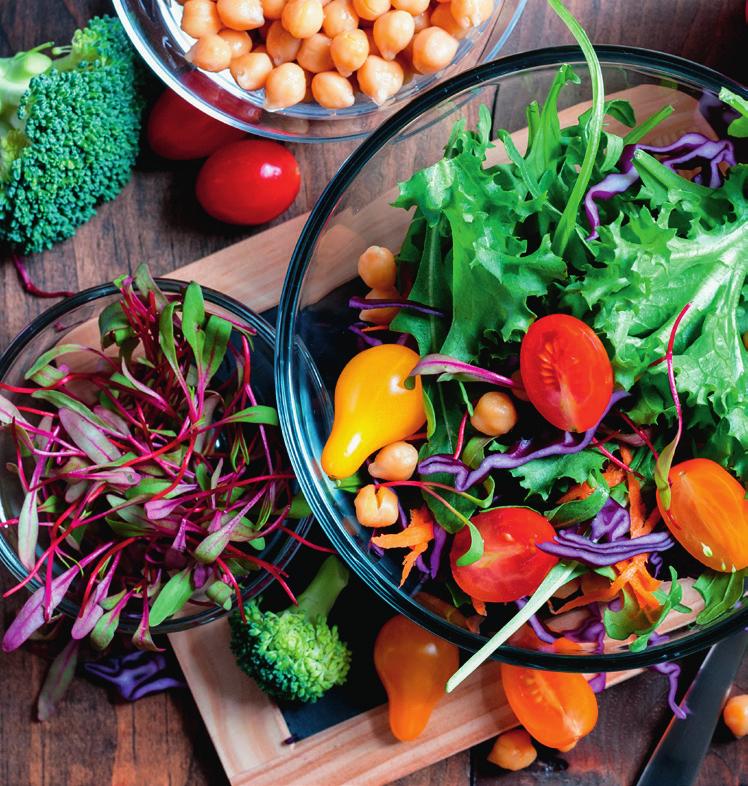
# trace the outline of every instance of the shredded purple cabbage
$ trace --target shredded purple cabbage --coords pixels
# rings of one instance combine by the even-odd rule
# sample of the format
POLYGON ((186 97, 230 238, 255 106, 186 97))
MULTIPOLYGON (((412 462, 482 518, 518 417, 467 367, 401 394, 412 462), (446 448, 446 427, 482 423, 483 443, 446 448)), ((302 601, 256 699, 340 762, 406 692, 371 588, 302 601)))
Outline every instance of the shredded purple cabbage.
POLYGON ((442 527, 437 524, 434 527, 434 542, 429 559, 430 575, 432 579, 436 579, 439 570, 444 549, 447 539, 447 533, 442 527))
POLYGON ((652 553, 649 559, 649 562, 652 567, 651 573, 654 578, 658 578, 662 568, 663 564, 663 560, 661 556, 656 553, 652 553))
POLYGON ((688 714, 688 710, 678 705, 676 697, 678 691, 681 668, 677 663, 670 662, 653 665, 651 668, 667 677, 669 685, 668 692, 668 704, 675 716, 680 719, 685 719, 688 714))
POLYGON ((617 541, 626 536, 630 530, 630 513, 610 496, 601 509, 592 520, 590 524, 590 538, 595 541, 603 541, 612 542, 617 541))
POLYGON ((358 310, 369 310, 381 308, 401 308, 428 315, 440 317, 444 316, 443 312, 430 306, 403 298, 383 299, 369 299, 358 297, 352 297, 349 301, 349 307, 358 310))
POLYGON ((163 654, 144 651, 135 651, 125 655, 112 657, 102 660, 82 663, 82 669, 85 674, 95 681, 113 688, 124 701, 133 702, 148 695, 174 688, 185 688, 185 682, 175 676, 167 658, 163 654))
POLYGON ((537 450, 532 450, 532 440, 526 439, 521 440, 511 449, 504 453, 492 453, 482 460, 477 469, 472 469, 458 459, 449 454, 436 454, 420 462, 418 469, 419 474, 428 475, 443 473, 455 475, 455 490, 464 491, 480 483, 493 471, 503 469, 512 469, 537 459, 558 455, 567 455, 579 452, 590 445, 599 426, 600 421, 605 417, 613 406, 629 394, 625 391, 615 391, 612 395, 609 403, 598 422, 581 436, 565 431, 561 439, 537 450))
POLYGON ((493 372, 484 368, 455 359, 447 355, 439 354, 431 354, 423 356, 409 376, 426 375, 455 374, 466 380, 482 382, 505 387, 517 387, 516 383, 508 377, 493 372))
POLYGON ((573 641, 580 643, 592 643, 595 645, 594 652, 601 655, 604 651, 604 640, 606 634, 599 603, 594 603, 585 607, 588 615, 576 628, 566 631, 565 630, 563 635, 573 641))
POLYGON ((734 147, 730 140, 712 140, 698 132, 689 132, 668 146, 657 146, 637 144, 625 146, 618 163, 619 172, 608 174, 603 180, 590 188, 586 194, 584 202, 586 215, 592 231, 588 239, 598 239, 598 228, 601 224, 598 207, 596 201, 606 201, 624 192, 640 179, 633 162, 634 155, 637 150, 663 156, 660 162, 671 170, 700 167, 702 171, 693 178, 693 182, 715 188, 721 186, 722 178, 719 166, 724 163, 734 167, 736 163, 734 147))
MULTIPOLYGON (((528 623, 533 631, 540 640, 551 645, 557 640, 558 636, 554 635, 540 620, 535 613, 528 618, 528 623)), ((528 597, 516 599, 515 603, 520 610, 525 606, 529 599, 528 597)))
POLYGON ((606 686, 606 674, 604 671, 593 676, 588 682, 594 693, 600 693, 605 690, 606 686))
POLYGON ((674 541, 668 532, 658 532, 632 539, 603 543, 596 542, 571 530, 558 532, 552 540, 537 544, 538 549, 563 559, 575 560, 594 567, 609 566, 626 559, 645 553, 666 551, 674 546, 674 541))
POLYGON ((362 328, 367 324, 361 322, 359 323, 355 323, 349 326, 348 330, 353 333, 363 341, 367 346, 377 346, 383 343, 381 340, 366 332, 364 332, 362 328))

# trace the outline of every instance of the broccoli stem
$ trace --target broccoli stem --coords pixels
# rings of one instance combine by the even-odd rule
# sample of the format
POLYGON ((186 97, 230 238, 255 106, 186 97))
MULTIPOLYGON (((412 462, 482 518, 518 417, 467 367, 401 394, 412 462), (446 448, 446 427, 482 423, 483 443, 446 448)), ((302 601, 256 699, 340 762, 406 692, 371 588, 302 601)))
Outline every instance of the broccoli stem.
POLYGON ((348 584, 349 572, 342 562, 334 556, 330 556, 324 562, 313 580, 298 598, 298 610, 304 613, 311 622, 321 618, 326 619, 330 612, 340 593, 348 584))
POLYGON ((0 117, 10 125, 13 125, 11 121, 17 110, 22 97, 29 87, 31 80, 36 76, 49 70, 52 64, 52 60, 37 48, 31 51, 19 53, 12 57, 0 58, 0 117))

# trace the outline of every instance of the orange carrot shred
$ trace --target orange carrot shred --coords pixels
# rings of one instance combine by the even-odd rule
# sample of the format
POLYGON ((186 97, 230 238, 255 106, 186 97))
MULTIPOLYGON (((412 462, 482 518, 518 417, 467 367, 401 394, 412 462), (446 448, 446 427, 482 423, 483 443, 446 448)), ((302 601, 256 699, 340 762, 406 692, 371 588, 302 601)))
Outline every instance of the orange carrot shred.
MULTIPOLYGON (((556 504, 560 505, 573 500, 583 500, 590 496, 593 492, 593 488, 586 481, 573 487, 559 498, 556 504)), ((623 482, 625 473, 617 466, 611 464, 602 472, 602 477, 610 488, 618 485, 623 482)))
POLYGON ((404 558, 400 586, 404 584, 410 573, 419 555, 426 551, 429 543, 423 542, 415 546, 408 552, 404 558))
POLYGON ((434 538, 433 519, 427 508, 412 509, 410 523, 405 529, 397 533, 389 533, 376 536, 371 539, 372 543, 384 549, 402 547, 414 547, 423 543, 427 543, 434 538))
POLYGON ((474 608, 477 613, 482 616, 487 616, 487 611, 486 607, 485 602, 476 598, 471 597, 471 601, 474 608))

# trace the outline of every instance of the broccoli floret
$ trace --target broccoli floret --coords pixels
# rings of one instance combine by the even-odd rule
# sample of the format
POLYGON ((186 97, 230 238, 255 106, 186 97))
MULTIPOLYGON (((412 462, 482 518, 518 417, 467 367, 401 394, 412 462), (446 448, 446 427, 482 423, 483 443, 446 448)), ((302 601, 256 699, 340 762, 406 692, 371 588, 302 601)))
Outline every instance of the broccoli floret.
POLYGON ((117 196, 129 180, 138 152, 144 97, 145 70, 118 20, 112 17, 93 18, 85 29, 76 32, 69 47, 50 49, 51 58, 43 52, 49 45, 0 60, 0 240, 26 254, 42 251, 69 237, 95 214, 96 206, 117 196))
POLYGON ((336 557, 328 557, 312 582, 298 598, 298 606, 293 606, 278 614, 268 611, 262 611, 254 600, 245 605, 246 624, 236 610, 230 617, 231 633, 231 648, 241 669, 256 681, 264 692, 277 698, 290 701, 315 702, 332 686, 344 684, 348 674, 351 655, 347 646, 340 638, 336 627, 327 625, 327 617, 339 594, 348 583, 349 571, 336 557))

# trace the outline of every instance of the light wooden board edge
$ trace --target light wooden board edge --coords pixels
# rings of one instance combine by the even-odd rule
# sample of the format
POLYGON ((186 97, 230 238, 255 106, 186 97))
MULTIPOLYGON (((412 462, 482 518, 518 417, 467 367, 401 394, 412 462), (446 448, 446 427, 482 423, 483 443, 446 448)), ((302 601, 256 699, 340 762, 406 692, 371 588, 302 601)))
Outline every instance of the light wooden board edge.
MULTIPOLYGON (((232 786, 306 786, 346 784, 369 786, 382 785, 488 739, 517 724, 502 694, 496 663, 486 664, 453 694, 446 696, 432 715, 426 734, 411 743, 399 743, 390 735, 386 708, 381 706, 296 743, 284 744, 290 733, 280 710, 238 669, 228 647, 228 625, 225 619, 211 625, 173 634, 169 638, 232 786)), ((303 214, 175 271, 167 277, 196 282, 217 290, 260 312, 277 305, 292 252, 309 213, 303 214)), ((394 247, 404 235, 410 215, 388 207, 395 194, 391 190, 354 215, 347 211, 326 227, 317 264, 325 268, 311 283, 309 298, 320 298, 355 274, 355 260, 367 245, 385 236, 394 247)), ((663 144, 673 141, 686 126, 712 134, 692 99, 665 87, 647 85, 625 90, 610 97, 635 100, 640 117, 646 117, 669 101, 676 110, 660 127, 656 141, 663 144)), ((572 123, 586 105, 576 105, 560 112, 561 126, 572 123)), ((636 670, 608 674, 609 687, 640 673, 636 670)), ((488 152, 489 164, 506 161, 501 145, 488 152)), ((527 134, 523 130, 511 135, 520 152, 526 147, 527 134)), ((612 124, 608 130, 626 131, 612 124)))

